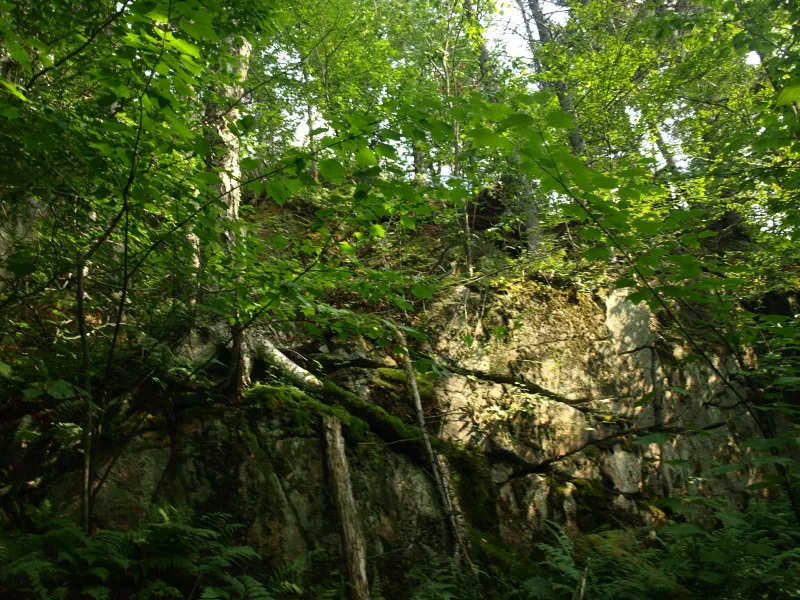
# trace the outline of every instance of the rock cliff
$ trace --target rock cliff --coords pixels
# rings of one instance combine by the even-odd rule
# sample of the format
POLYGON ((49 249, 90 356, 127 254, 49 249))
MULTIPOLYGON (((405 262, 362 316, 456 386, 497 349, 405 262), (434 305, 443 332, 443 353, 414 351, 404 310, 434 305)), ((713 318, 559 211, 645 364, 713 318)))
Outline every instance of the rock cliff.
MULTIPOLYGON (((414 352, 432 367, 420 380, 430 431, 442 441, 437 445, 475 553, 497 553, 499 547, 525 555, 550 520, 573 532, 589 532, 602 525, 647 524, 664 518, 659 499, 701 494, 739 503, 758 474, 754 469, 738 469, 719 477, 710 470, 747 457, 737 442, 753 433, 753 425, 731 391, 710 368, 692 359, 686 346, 664 329, 644 305, 633 306, 620 291, 593 295, 529 282, 512 287, 474 291, 460 287, 430 307, 415 325, 429 336, 414 352)), ((332 382, 318 398, 283 384, 255 385, 241 407, 199 406, 173 410, 104 458, 99 472, 106 474, 95 500, 95 516, 103 526, 119 527, 151 503, 166 503, 195 513, 226 512, 245 525, 244 539, 278 564, 314 553, 337 557, 340 541, 329 491, 319 416, 334 413, 344 422, 354 494, 367 538, 369 558, 383 570, 402 570, 417 546, 447 547, 446 519, 416 443, 407 377, 387 354, 368 348, 297 341, 307 362, 332 382)), ((56 504, 77 506, 78 474, 67 476, 50 494, 56 504)), ((716 367, 722 372, 732 367, 719 357, 716 367)))

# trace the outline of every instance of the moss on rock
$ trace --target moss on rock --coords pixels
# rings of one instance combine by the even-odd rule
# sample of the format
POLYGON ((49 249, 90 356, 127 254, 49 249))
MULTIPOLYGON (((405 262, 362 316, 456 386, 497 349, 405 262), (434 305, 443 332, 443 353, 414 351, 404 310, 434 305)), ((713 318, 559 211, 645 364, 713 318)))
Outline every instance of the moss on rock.
POLYGON ((452 469, 452 477, 462 511, 467 522, 482 533, 491 534, 499 533, 499 520, 496 508, 498 491, 492 480, 490 467, 484 453, 477 449, 458 444, 450 443, 441 447, 452 469))
MULTIPOLYGON (((395 393, 410 402, 411 400, 411 392, 407 374, 405 370, 392 368, 379 368, 375 370, 375 376, 372 381, 373 386, 383 390, 395 393)), ((432 379, 429 374, 417 374, 417 385, 423 405, 432 405, 436 403, 436 390, 435 383, 432 379)))
POLYGON ((399 449, 409 452, 416 458, 420 458, 424 456, 422 445, 420 441, 420 432, 415 428, 405 423, 399 418, 391 415, 378 405, 369 402, 354 393, 349 392, 330 382, 324 382, 321 394, 323 398, 344 408, 346 412, 366 422, 371 430, 387 442, 395 443, 399 449))
POLYGON ((345 437, 354 441, 364 441, 368 436, 369 427, 368 423, 352 414, 342 406, 327 404, 292 386, 279 386, 257 385, 247 392, 247 396, 251 409, 261 410, 265 409, 270 411, 272 415, 278 418, 289 427, 293 429, 295 434, 307 436, 314 435, 318 430, 319 418, 323 415, 329 415, 337 417, 343 424, 345 437))

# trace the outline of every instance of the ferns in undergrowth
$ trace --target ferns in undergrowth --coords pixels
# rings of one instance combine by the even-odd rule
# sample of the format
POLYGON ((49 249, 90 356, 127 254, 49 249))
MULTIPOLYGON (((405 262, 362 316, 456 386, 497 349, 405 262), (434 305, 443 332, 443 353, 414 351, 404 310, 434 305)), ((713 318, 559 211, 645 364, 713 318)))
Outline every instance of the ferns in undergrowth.
POLYGON ((726 515, 724 526, 709 530, 690 523, 673 523, 661 529, 658 538, 643 543, 648 532, 629 530, 610 530, 580 537, 573 543, 559 527, 552 526, 553 542, 538 545, 548 558, 541 565, 545 572, 520 584, 521 598, 549 600, 571 599, 585 577, 585 597, 595 600, 651 600, 681 598, 711 600, 780 600, 800 597, 800 529, 787 505, 779 502, 753 504, 740 515, 726 515))
POLYGON ((523 600, 571 600, 578 597, 594 600, 674 600, 787 600, 800 597, 800 529, 788 507, 780 502, 755 503, 738 515, 727 515, 723 527, 706 529, 691 523, 674 523, 659 530, 656 539, 649 530, 612 529, 571 537, 555 523, 549 524, 549 540, 536 545, 544 559, 537 564, 529 564, 530 574, 526 576, 497 569, 472 571, 426 547, 407 575, 414 588, 410 595, 413 600, 463 600, 484 599, 523 600))
POLYGON ((70 521, 53 518, 44 510, 35 531, 25 532, 0 531, 0 597, 43 600, 82 598, 106 600, 124 591, 127 597, 139 600, 154 598, 223 598, 227 600, 271 600, 276 597, 285 597, 288 591, 301 591, 296 583, 273 577, 265 584, 248 575, 247 568, 255 564, 260 555, 251 547, 234 544, 234 536, 240 527, 221 514, 207 515, 194 524, 172 509, 161 509, 158 518, 148 520, 126 531, 101 530, 91 537, 70 521))
MULTIPOLYGON (((724 526, 710 531, 689 523, 674 523, 660 529, 657 539, 645 531, 615 529, 572 538, 556 525, 550 524, 549 541, 537 544, 542 561, 513 571, 488 565, 471 570, 428 547, 417 548, 409 569, 403 573, 404 597, 416 600, 571 600, 582 587, 588 600, 670 600, 674 598, 721 600, 781 600, 800 597, 800 530, 787 507, 776 503, 756 503, 739 515, 727 515, 724 526)), ((163 509, 158 516, 125 531, 101 530, 90 536, 72 522, 54 519, 46 509, 36 513, 37 529, 25 532, 0 531, 0 598, 35 600, 109 599, 120 597, 136 600, 155 598, 200 600, 284 600, 292 598, 339 599, 347 598, 347 578, 339 571, 325 571, 324 581, 308 589, 304 585, 314 554, 288 564, 266 576, 257 576, 259 556, 253 548, 236 544, 236 535, 240 528, 224 515, 208 515, 192 523, 173 510, 163 509)), ((382 599, 381 573, 372 572, 372 599, 382 599)))
POLYGON ((426 546, 422 548, 424 555, 424 560, 409 571, 409 578, 419 584, 413 597, 414 600, 454 600, 459 590, 459 578, 461 571, 449 557, 442 556, 426 546))

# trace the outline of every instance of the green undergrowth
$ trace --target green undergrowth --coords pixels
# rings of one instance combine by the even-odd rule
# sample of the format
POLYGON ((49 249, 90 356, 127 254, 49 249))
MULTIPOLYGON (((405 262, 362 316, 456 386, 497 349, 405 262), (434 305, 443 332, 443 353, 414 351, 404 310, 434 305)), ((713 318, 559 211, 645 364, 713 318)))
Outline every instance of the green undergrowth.
MULTIPOLYGON (((409 599, 471 600, 475 598, 569 600, 580 585, 585 585, 587 599, 667 600, 672 598, 734 600, 800 598, 800 529, 782 503, 753 504, 741 517, 713 531, 685 523, 671 523, 662 529, 597 529, 593 533, 571 536, 554 523, 528 549, 507 544, 502 537, 497 509, 498 491, 492 481, 490 464, 479 450, 431 438, 433 445, 449 461, 451 477, 469 533, 474 571, 454 564, 439 550, 424 550, 436 558, 418 559, 418 547, 408 573, 374 573, 377 589, 397 589, 396 577, 407 578, 409 599)), ((252 408, 268 409, 292 427, 314 434, 321 415, 334 415, 342 421, 347 440, 358 443, 375 434, 384 442, 397 442, 390 447, 419 460, 425 460, 417 429, 376 405, 327 381, 317 397, 292 387, 256 386, 248 395, 252 408)), ((591 513, 609 510, 603 489, 591 481, 573 480, 581 527, 585 532, 598 523, 591 513)), ((373 468, 381 463, 370 454, 354 459, 354 468, 373 468)), ((399 373, 388 372, 399 383, 399 373)))
POLYGON ((287 592, 301 593, 301 589, 292 579, 280 577, 285 573, 265 573, 260 565, 261 558, 254 548, 238 543, 242 525, 232 523, 228 514, 209 514, 194 520, 170 507, 157 508, 127 530, 97 530, 90 535, 69 520, 53 517, 46 505, 42 510, 31 509, 32 523, 27 530, 7 530, 0 523, 0 597, 21 600, 109 600, 120 598, 147 600, 154 598, 226 598, 230 600, 269 600, 287 592))

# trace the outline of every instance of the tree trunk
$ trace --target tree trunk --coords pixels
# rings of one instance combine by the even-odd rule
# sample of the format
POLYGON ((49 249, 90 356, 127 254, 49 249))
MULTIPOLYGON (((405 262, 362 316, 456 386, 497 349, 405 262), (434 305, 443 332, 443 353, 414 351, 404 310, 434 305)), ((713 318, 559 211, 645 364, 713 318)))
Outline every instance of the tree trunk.
MULTIPOLYGON (((543 72, 548 70, 549 66, 545 61, 538 59, 535 49, 536 41, 543 44, 553 42, 553 37, 543 13, 539 0, 528 0, 528 6, 538 34, 538 40, 529 39, 529 44, 534 55, 535 65, 543 72)), ((574 117, 576 121, 576 128, 570 132, 569 139, 570 146, 576 155, 582 155, 585 150, 584 140, 577 124, 577 117, 574 111, 574 106, 564 81, 557 80, 551 85, 555 90, 561 109, 574 117)))
MULTIPOLYGON (((240 144, 238 136, 230 129, 228 122, 237 122, 240 115, 238 106, 244 94, 244 89, 241 84, 247 77, 252 46, 243 38, 226 40, 230 47, 230 54, 238 59, 235 64, 229 64, 228 68, 234 76, 235 81, 221 90, 221 95, 231 101, 229 106, 224 107, 224 111, 220 112, 218 107, 211 105, 206 109, 214 136, 212 147, 221 145, 221 150, 212 157, 211 166, 219 169, 220 183, 217 187, 219 198, 227 204, 226 217, 232 222, 238 221, 241 196, 240 182, 241 178, 241 171, 239 158, 240 144)), ((233 232, 229 230, 227 243, 233 242, 231 236, 233 232)))
POLYGON ((85 261, 79 257, 76 267, 77 271, 76 295, 77 307, 76 316, 80 339, 82 360, 81 371, 81 384, 85 395, 83 433, 83 453, 81 503, 81 520, 83 528, 88 533, 91 527, 91 493, 92 471, 92 449, 94 422, 93 405, 91 391, 91 367, 85 311, 85 261))
POLYGON ((521 174, 521 182, 524 190, 523 197, 524 204, 527 215, 526 222, 526 239, 529 252, 533 255, 538 254, 540 249, 542 236, 541 231, 541 223, 538 202, 530 179, 527 175, 521 174))
POLYGON ((366 545, 358 518, 358 513, 353 496, 340 421, 336 417, 325 415, 323 421, 329 479, 334 503, 339 520, 343 551, 350 588, 350 599, 355 600, 369 600, 370 593, 366 571, 366 545))
POLYGON ((258 329, 250 331, 247 337, 247 343, 254 356, 278 368, 292 380, 298 387, 309 390, 319 390, 322 386, 321 381, 315 376, 295 363, 283 354, 270 340, 262 330, 258 329))
POLYGON ((415 414, 428 461, 430 470, 447 518, 448 525, 453 541, 454 555, 457 561, 462 557, 471 564, 468 552, 468 547, 462 535, 456 514, 456 504, 454 497, 445 481, 443 470, 438 457, 432 447, 426 431, 425 418, 417 382, 405 337, 399 330, 395 329, 404 350, 403 360, 412 394, 412 398, 415 410, 415 414))
MULTIPOLYGON (((218 196, 227 206, 225 217, 226 223, 223 239, 229 257, 234 257, 232 249, 236 241, 236 233, 241 197, 241 189, 240 144, 238 135, 231 130, 228 123, 237 121, 239 117, 238 105, 244 95, 244 89, 241 84, 247 77, 252 47, 245 38, 233 38, 227 40, 231 55, 238 59, 227 67, 234 76, 234 82, 224 87, 221 95, 231 101, 231 106, 226 106, 222 112, 215 105, 208 105, 207 112, 213 134, 212 147, 220 150, 211 155, 210 166, 216 168, 221 181, 216 188, 218 196)), ((227 381, 228 396, 233 402, 241 399, 245 382, 244 375, 244 329, 237 311, 235 323, 232 327, 231 356, 227 381)))

